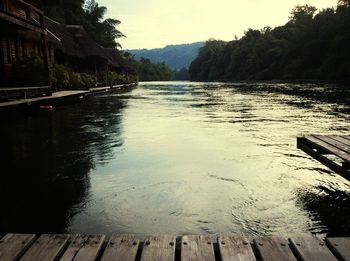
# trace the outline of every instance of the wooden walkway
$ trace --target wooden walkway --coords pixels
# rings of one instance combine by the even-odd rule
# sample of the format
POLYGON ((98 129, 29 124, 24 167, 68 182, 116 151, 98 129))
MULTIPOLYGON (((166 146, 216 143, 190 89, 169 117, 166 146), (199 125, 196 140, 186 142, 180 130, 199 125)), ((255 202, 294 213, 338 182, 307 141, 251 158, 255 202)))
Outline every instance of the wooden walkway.
POLYGON ((88 90, 70 90, 55 92, 50 96, 37 97, 33 98, 28 98, 26 97, 22 99, 13 100, 13 101, 0 102, 0 109, 14 109, 20 107, 32 105, 37 104, 49 103, 55 101, 61 100, 78 97, 91 95, 103 92, 115 91, 122 90, 136 85, 134 84, 127 84, 123 85, 116 85, 112 87, 100 87, 92 88, 88 90))
POLYGON ((8 99, 12 98, 26 99, 31 97, 47 95, 45 96, 51 96, 52 94, 52 90, 50 86, 42 86, 40 87, 20 87, 6 88, 0 87, 0 99, 8 99))
POLYGON ((193 261, 198 260, 212 261, 217 260, 227 261, 232 260, 245 260, 249 261, 258 260, 313 260, 317 261, 330 260, 350 260, 350 238, 330 238, 321 240, 311 236, 287 239, 276 237, 255 239, 251 240, 240 237, 221 236, 215 241, 209 236, 184 236, 180 238, 167 235, 146 237, 145 242, 140 242, 134 235, 113 235, 108 238, 104 235, 42 235, 38 236, 30 234, 7 234, 0 239, 0 261, 17 260, 29 261, 72 260, 80 260, 84 261, 97 260, 108 261, 112 260, 121 261, 138 260, 145 261, 162 260, 166 261, 181 260, 193 261))
POLYGON ((309 135, 304 137, 298 137, 297 142, 297 147, 302 150, 334 171, 348 179, 350 179, 350 135, 337 136, 313 135, 309 135))

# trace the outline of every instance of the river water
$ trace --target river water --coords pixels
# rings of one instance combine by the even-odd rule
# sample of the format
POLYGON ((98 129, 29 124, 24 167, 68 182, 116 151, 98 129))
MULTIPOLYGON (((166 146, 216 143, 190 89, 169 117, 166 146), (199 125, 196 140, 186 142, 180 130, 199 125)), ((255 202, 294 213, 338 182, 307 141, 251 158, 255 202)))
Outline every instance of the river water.
POLYGON ((104 94, 80 100, 76 103, 58 106, 51 112, 37 112, 24 118, 2 121, 0 133, 0 161, 2 170, 0 176, 0 232, 63 233, 132 233, 141 238, 149 234, 209 234, 214 236, 220 234, 232 234, 252 237, 268 235, 295 236, 312 232, 320 236, 350 236, 350 182, 334 173, 296 148, 296 136, 307 134, 350 134, 350 92, 333 85, 299 84, 215 83, 157 82, 153 83, 142 83, 130 92, 121 94, 104 94))

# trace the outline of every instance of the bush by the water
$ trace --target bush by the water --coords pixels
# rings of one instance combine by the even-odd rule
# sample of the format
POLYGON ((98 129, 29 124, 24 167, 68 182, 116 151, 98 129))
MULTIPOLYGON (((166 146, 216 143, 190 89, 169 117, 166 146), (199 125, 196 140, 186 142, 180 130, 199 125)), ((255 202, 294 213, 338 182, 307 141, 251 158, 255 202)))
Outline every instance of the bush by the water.
POLYGON ((47 77, 45 77, 47 72, 43 60, 39 56, 33 53, 28 56, 23 57, 15 62, 12 69, 12 75, 13 81, 16 85, 23 86, 40 86, 47 85, 47 77))
POLYGON ((91 88, 95 86, 96 84, 96 77, 93 75, 88 74, 84 73, 77 73, 70 71, 63 65, 57 64, 55 64, 50 66, 50 74, 52 86, 57 90, 68 89, 72 89, 91 88))

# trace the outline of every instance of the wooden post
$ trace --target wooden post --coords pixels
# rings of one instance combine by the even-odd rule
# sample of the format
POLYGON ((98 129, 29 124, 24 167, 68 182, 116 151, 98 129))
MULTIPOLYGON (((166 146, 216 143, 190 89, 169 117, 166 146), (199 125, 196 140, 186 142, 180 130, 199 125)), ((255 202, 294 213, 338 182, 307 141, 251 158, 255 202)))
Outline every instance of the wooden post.
POLYGON ((5 77, 5 51, 3 47, 4 47, 3 40, 1 36, 0 38, 0 87, 3 83, 4 85, 5 77))
MULTIPOLYGON (((44 65, 45 69, 45 74, 46 82, 52 89, 51 83, 49 67, 49 58, 47 44, 46 40, 46 36, 45 34, 41 34, 41 44, 43 56, 44 65)), ((43 28, 44 28, 45 24, 44 23, 44 18, 43 14, 40 14, 40 23, 43 28)))
POLYGON ((31 10, 30 6, 26 6, 25 9, 26 19, 29 21, 31 21, 31 10))

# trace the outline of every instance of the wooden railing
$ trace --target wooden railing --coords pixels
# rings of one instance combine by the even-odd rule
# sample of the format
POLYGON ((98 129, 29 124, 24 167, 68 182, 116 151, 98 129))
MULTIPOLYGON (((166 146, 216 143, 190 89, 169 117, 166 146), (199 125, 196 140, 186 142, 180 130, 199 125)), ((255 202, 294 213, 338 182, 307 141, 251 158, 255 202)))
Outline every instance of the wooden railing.
POLYGON ((4 10, 11 14, 15 16, 23 19, 28 21, 28 22, 36 24, 42 26, 44 26, 44 17, 43 13, 40 9, 35 7, 28 3, 22 0, 13 0, 8 2, 8 10, 4 10))

